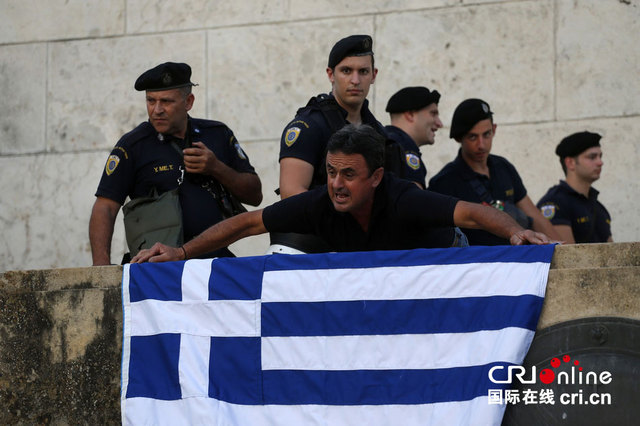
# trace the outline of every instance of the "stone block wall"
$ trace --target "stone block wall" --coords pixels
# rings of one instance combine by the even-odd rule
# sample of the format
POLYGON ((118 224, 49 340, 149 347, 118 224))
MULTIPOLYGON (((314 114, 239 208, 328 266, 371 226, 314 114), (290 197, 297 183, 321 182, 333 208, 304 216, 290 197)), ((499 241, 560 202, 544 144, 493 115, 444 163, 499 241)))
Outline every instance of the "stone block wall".
MULTIPOLYGON (((5 96, 0 109, 0 270, 86 266, 91 262, 87 231, 94 193, 110 149, 121 135, 146 119, 143 94, 133 91, 133 83, 141 72, 163 61, 183 61, 192 64, 196 101, 192 115, 224 121, 233 129, 263 180, 264 207, 277 199, 273 192, 278 182, 278 140, 284 126, 311 95, 331 90, 325 72, 328 50, 341 37, 356 33, 372 34, 379 75, 368 97, 375 114, 384 125, 390 121, 383 109, 390 94, 407 85, 425 85, 442 93, 440 108, 445 128, 438 132, 435 145, 421 150, 431 176, 456 155, 457 144, 448 138, 448 127, 454 107, 468 97, 480 97, 491 103, 498 129, 492 151, 510 159, 518 169, 534 202, 563 176, 554 149, 561 137, 584 129, 601 133, 605 164, 601 179, 595 185, 613 218, 613 236, 616 241, 640 241, 640 224, 636 219, 640 204, 639 144, 636 135, 640 133, 640 81, 637 77, 640 49, 635 36, 640 32, 640 9, 638 0, 351 0, 239 0, 235 1, 79 0, 0 0, 0 89, 5 96)), ((238 255, 262 254, 268 245, 266 237, 255 237, 232 247, 238 255)), ((125 249, 122 224, 118 217, 111 261, 118 262, 125 249)))

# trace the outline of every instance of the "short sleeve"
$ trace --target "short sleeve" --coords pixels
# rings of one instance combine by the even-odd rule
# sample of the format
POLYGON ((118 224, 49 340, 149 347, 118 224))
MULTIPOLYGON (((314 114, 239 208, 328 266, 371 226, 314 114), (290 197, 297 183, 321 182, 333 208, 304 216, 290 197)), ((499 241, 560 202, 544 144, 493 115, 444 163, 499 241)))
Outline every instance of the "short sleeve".
POLYGON ((124 145, 121 140, 113 149, 107 159, 97 191, 95 195, 99 197, 105 197, 122 204, 130 193, 132 188, 132 183, 134 180, 134 161, 131 152, 124 145))
POLYGON ((281 136, 279 160, 289 157, 300 159, 316 167, 325 155, 326 143, 327 137, 320 126, 313 120, 306 117, 295 119, 286 126, 281 136))

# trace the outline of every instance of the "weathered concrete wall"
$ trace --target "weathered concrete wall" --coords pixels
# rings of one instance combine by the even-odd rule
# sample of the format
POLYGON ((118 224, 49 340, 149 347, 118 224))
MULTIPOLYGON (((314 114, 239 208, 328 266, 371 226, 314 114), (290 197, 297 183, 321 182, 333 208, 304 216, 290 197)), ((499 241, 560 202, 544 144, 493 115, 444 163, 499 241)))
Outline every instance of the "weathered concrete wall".
MULTIPOLYGON (((120 283, 122 269, 118 265, 105 267, 7 272, 0 276, 0 424, 114 424, 119 422, 120 355, 122 339, 122 313, 120 283)), ((640 321, 640 243, 617 243, 557 247, 551 265, 545 302, 538 327, 539 331, 571 320, 596 317, 617 317, 640 321)), ((638 367, 623 374, 640 375, 638 367)), ((548 348, 551 354, 557 348, 548 348)))
MULTIPOLYGON (((264 206, 276 200, 278 139, 284 125, 310 96, 330 88, 324 71, 329 50, 337 38, 354 33, 372 33, 379 76, 369 96, 374 112, 383 123, 389 123, 384 107, 389 96, 402 86, 425 85, 443 93, 440 107, 446 127, 456 105, 467 97, 482 97, 491 104, 499 127, 493 151, 509 158, 519 170, 534 202, 563 175, 552 150, 564 135, 586 129, 604 134, 605 169, 596 186, 613 217, 613 236, 616 241, 640 241, 640 223, 635 219, 640 208, 639 183, 640 83, 637 77, 640 55, 637 36, 640 32, 638 0, 355 0, 239 0, 235 1, 81 0, 0 0, 0 89, 5 96, 0 108, 0 249, 0 270, 85 266, 91 263, 86 229, 94 194, 107 154, 120 136, 145 119, 143 95, 133 90, 133 82, 142 71, 167 60, 186 61, 193 66, 196 101, 193 115, 224 120, 235 132, 263 179, 264 206)), ((448 139, 448 128, 440 130, 435 146, 422 149, 431 176, 455 156, 458 144, 448 139)), ((234 246, 238 255, 262 254, 268 245, 262 236, 234 246)), ((125 248, 121 219, 117 221, 112 260, 118 262, 125 248)))

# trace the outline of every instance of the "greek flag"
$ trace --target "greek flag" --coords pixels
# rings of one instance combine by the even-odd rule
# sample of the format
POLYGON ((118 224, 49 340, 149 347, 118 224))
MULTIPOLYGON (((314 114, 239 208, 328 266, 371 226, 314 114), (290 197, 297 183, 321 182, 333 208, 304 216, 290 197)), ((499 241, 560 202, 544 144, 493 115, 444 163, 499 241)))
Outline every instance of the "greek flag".
POLYGON ((491 383, 487 374, 492 367, 521 364, 534 335, 544 296, 553 246, 477 247, 426 250, 223 258, 125 266, 122 285, 124 318, 121 403, 123 424, 308 425, 432 425, 500 424, 505 406, 490 401, 488 391, 509 385, 491 383))

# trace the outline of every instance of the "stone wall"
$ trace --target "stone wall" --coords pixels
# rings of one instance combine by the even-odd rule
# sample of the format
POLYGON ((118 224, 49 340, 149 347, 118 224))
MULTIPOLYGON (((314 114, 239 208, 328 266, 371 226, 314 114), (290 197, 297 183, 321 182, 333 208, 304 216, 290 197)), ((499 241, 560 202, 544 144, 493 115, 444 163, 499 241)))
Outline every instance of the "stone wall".
MULTIPOLYGON (((0 0, 0 87, 5 99, 0 105, 0 270, 87 266, 91 263, 87 229, 94 193, 108 153, 120 136, 145 119, 143 94, 133 91, 133 83, 141 72, 163 61, 185 61, 193 66, 196 102, 192 115, 222 120, 233 129, 263 179, 264 206, 276 200, 278 139, 285 124, 311 95, 331 89, 325 74, 327 55, 334 42, 347 34, 366 33, 373 35, 378 77, 369 97, 374 112, 385 125, 389 120, 383 109, 389 96, 405 85, 425 85, 444 94, 439 107, 446 127, 456 105, 467 97, 482 97, 491 104, 498 127, 493 152, 508 157, 519 170, 534 202, 563 175, 553 149, 566 134, 585 129, 604 134, 605 171, 596 185, 613 218, 613 236, 616 241, 640 241, 640 223, 635 219, 640 208, 639 181, 640 81, 637 77, 640 55, 636 34, 640 33, 640 10, 638 0, 351 0, 239 0, 231 2, 198 0, 180 1, 135 0, 0 0)), ((445 128, 438 133, 435 146, 422 149, 431 176, 455 156, 457 148, 445 128)), ((257 237, 233 246, 239 255, 262 254, 268 245, 265 237, 257 237)), ((125 248, 122 225, 118 218, 111 261, 118 262, 125 248)))
MULTIPOLYGON (((120 420, 120 364, 122 337, 122 310, 120 284, 122 269, 119 265, 103 267, 5 272, 0 275, 0 424, 118 424, 120 420)), ((610 367, 617 385, 614 389, 614 405, 599 408, 589 424, 605 424, 603 419, 638 412, 637 393, 640 389, 639 346, 633 342, 640 342, 640 242, 559 246, 555 250, 548 279, 547 292, 536 336, 569 321, 590 318, 594 324, 601 324, 596 318, 608 317, 607 328, 612 331, 604 342, 601 335, 594 350, 590 327, 586 331, 586 343, 571 349, 585 361, 593 354, 606 353, 614 360, 625 361, 624 356, 632 357, 627 371, 610 367), (635 334, 617 337, 615 325, 625 321, 633 322, 635 334), (625 353, 617 352, 623 343, 631 347, 625 353)), ((530 352, 549 357, 568 352, 566 345, 583 336, 571 335, 554 345, 536 345, 537 336, 530 352)), ((522 421, 513 424, 544 424, 525 421, 531 414, 518 412, 513 415, 522 421)), ((571 418, 565 424, 586 424, 571 418)))

